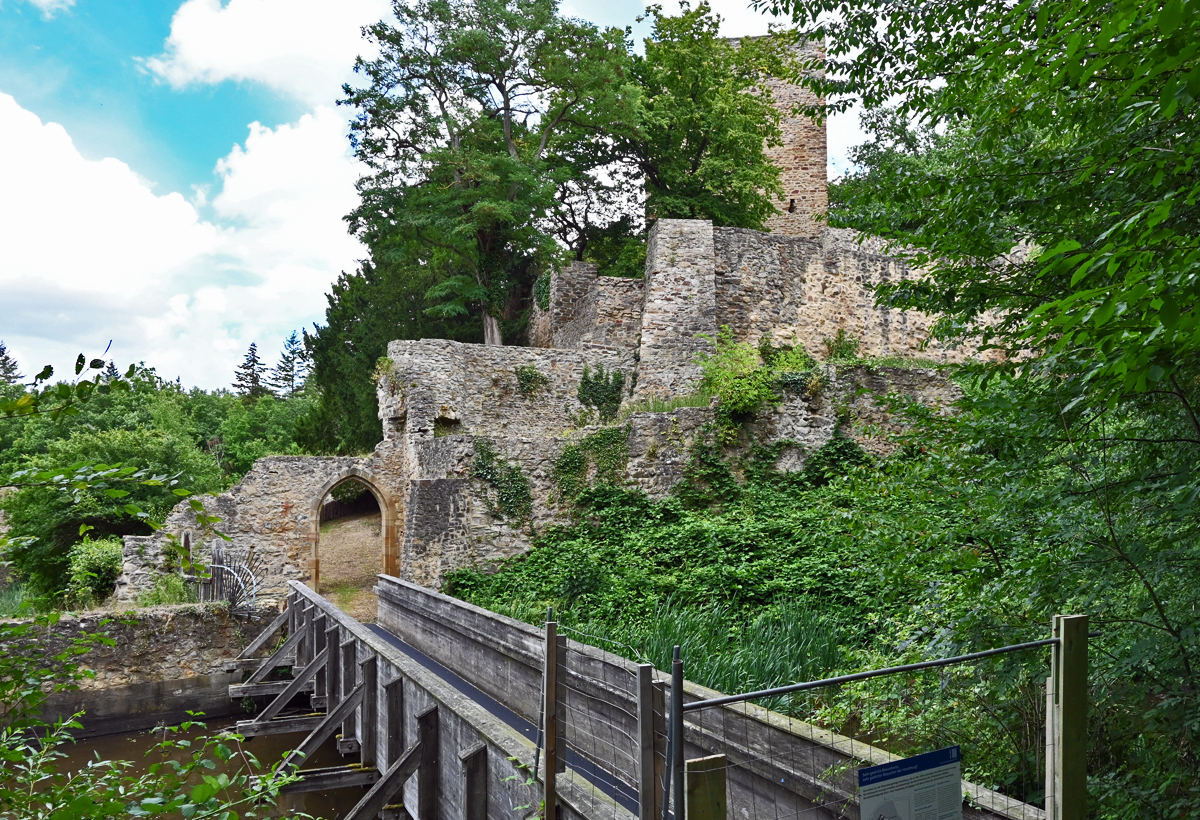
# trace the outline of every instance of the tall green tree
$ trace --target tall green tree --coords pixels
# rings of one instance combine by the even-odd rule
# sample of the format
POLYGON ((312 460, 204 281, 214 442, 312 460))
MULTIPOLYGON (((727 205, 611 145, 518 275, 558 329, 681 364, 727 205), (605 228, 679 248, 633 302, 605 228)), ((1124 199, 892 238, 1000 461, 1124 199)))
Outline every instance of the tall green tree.
POLYGON ((776 212, 774 202, 782 196, 778 167, 767 158, 766 146, 780 144, 779 113, 766 81, 794 73, 796 35, 783 33, 733 42, 719 35, 720 18, 705 1, 693 8, 683 1, 679 16, 664 15, 660 6, 651 6, 647 13, 653 23, 652 35, 645 40, 645 55, 633 57, 632 73, 639 90, 636 125, 624 133, 616 132, 623 155, 644 181, 647 212, 661 218, 710 218, 716 225, 762 229, 765 218, 776 212))
POLYGON ((19 371, 19 367, 15 359, 8 353, 7 349, 2 340, 0 340, 0 380, 11 385, 19 381, 24 377, 19 371))
POLYGON ((356 273, 342 273, 328 295, 325 322, 305 338, 314 365, 308 387, 318 393, 314 409, 298 423, 298 442, 310 452, 368 453, 381 439, 382 429, 378 416, 375 370, 380 359, 386 356, 388 342, 399 339, 443 338, 479 344, 483 337, 479 315, 431 316, 426 310, 435 302, 424 295, 438 280, 438 274, 428 265, 398 262, 377 265, 366 261, 356 273))
POLYGON ((252 342, 249 347, 242 362, 235 371, 234 390, 245 399, 255 400, 271 392, 266 382, 267 366, 259 356, 256 343, 252 342))
POLYGON ((358 184, 362 202, 349 217, 351 230, 367 242, 377 263, 414 248, 443 274, 431 293, 439 302, 432 311, 445 317, 479 310, 486 344, 503 344, 502 319, 514 321, 526 307, 533 281, 556 252, 552 238, 540 225, 555 206, 555 188, 571 170, 558 156, 558 142, 569 129, 600 133, 606 124, 627 119, 624 34, 560 16, 555 0, 419 0, 413 4, 394 2, 395 25, 381 21, 364 31, 380 57, 357 62, 356 70, 368 80, 364 88, 346 87, 347 103, 357 112, 351 124, 353 146, 370 171, 358 184))
POLYGON ((278 363, 272 368, 266 382, 282 398, 292 398, 299 391, 303 389, 309 371, 309 360, 307 350, 299 335, 295 330, 285 340, 278 363))

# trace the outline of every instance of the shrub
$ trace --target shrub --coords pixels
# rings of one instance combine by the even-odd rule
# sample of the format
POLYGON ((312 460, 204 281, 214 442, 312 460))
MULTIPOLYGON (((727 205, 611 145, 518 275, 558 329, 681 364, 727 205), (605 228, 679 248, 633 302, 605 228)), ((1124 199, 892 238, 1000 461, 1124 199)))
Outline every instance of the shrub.
POLYGON ((69 579, 67 594, 69 603, 79 606, 87 606, 104 601, 113 591, 123 566, 123 541, 119 538, 107 538, 94 541, 85 536, 83 540, 71 547, 69 555, 69 579))
POLYGON ((740 424, 752 418, 766 405, 779 402, 773 377, 769 369, 761 366, 759 353, 753 346, 736 340, 728 326, 722 326, 715 338, 709 337, 715 348, 713 353, 699 355, 698 362, 702 371, 701 389, 718 397, 717 418, 719 437, 725 441, 731 440, 740 424))
POLYGON ((184 579, 181 575, 174 573, 166 573, 157 578, 154 586, 151 590, 141 593, 137 598, 138 607, 146 607, 187 603, 194 603, 196 599, 195 591, 184 579))
POLYGON ((614 421, 620 408, 624 384, 624 374, 618 370, 607 375, 602 364, 593 375, 586 364, 577 393, 577 397, 581 403, 596 410, 602 423, 614 421))
POLYGON ((550 383, 548 377, 532 365, 523 365, 515 369, 518 382, 518 389, 522 396, 528 399, 532 399, 550 383))

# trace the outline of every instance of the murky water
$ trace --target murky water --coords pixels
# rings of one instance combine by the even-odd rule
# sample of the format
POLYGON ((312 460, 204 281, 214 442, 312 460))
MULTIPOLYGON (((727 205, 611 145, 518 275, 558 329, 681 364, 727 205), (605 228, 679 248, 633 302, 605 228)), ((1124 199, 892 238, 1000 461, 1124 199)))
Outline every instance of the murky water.
MULTIPOLYGON (((62 770, 72 770, 83 765, 98 753, 102 759, 134 761, 137 774, 145 772, 152 763, 166 759, 155 747, 162 738, 161 733, 136 732, 82 739, 61 749, 68 755, 60 765, 62 770)), ((355 788, 282 795, 278 803, 280 812, 305 812, 314 816, 334 820, 351 809, 366 792, 365 788, 355 788)), ((251 737, 243 742, 244 749, 255 757, 267 768, 304 740, 304 733, 251 737)), ((343 757, 336 751, 335 741, 331 738, 304 762, 304 768, 332 767, 357 762, 357 756, 343 757)), ((225 728, 233 729, 235 720, 211 720, 206 727, 194 729, 172 736, 193 738, 203 735, 212 735, 225 728)), ((227 767, 218 766, 217 772, 224 771, 232 774, 238 768, 232 760, 227 767)), ((174 757, 182 760, 187 754, 187 750, 175 750, 174 757)))

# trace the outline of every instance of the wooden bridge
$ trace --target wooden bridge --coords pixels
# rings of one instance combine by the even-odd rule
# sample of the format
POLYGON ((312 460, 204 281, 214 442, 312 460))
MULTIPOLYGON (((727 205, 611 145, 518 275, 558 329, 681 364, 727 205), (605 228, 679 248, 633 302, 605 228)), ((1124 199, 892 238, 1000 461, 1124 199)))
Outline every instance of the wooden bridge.
MULTIPOLYGON (((369 820, 376 817, 424 820, 472 820, 553 817, 560 820, 660 820, 677 815, 689 818, 802 818, 806 820, 858 820, 855 768, 898 759, 886 752, 749 704, 691 712, 684 730, 689 796, 685 812, 663 807, 667 749, 667 675, 556 634, 552 623, 543 631, 392 577, 378 576, 379 625, 362 625, 302 584, 292 582, 287 607, 226 669, 246 673, 246 681, 229 686, 230 698, 254 697, 268 704, 251 720, 239 722, 238 731, 246 736, 293 733, 303 737, 284 763, 302 777, 285 792, 361 787, 361 797, 341 813, 341 820, 369 820), (305 759, 332 737, 349 763, 329 768, 305 768, 305 759), (712 784, 713 761, 720 761, 719 803, 692 799, 712 784)), ((1045 820, 1042 810, 964 782, 970 801, 962 816, 992 820, 1045 820)), ((687 682, 683 702, 703 700, 720 694, 687 682)))

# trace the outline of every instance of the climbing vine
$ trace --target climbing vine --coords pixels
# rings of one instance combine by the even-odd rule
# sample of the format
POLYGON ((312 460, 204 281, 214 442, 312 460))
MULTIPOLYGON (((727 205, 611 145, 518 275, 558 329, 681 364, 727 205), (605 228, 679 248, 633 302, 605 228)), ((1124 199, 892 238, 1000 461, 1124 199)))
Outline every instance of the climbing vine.
POLYGON ((519 465, 509 463, 501 458, 490 440, 478 437, 475 441, 475 455, 471 467, 471 477, 480 480, 484 486, 476 491, 492 515, 503 520, 519 522, 529 519, 532 511, 532 495, 530 481, 522 472, 519 465))
POLYGON ((628 439, 632 428, 628 425, 602 429, 573 444, 568 445, 554 462, 553 477, 561 499, 573 502, 589 484, 589 473, 596 483, 614 485, 618 484, 629 457, 628 439))
POLYGON ((607 374, 601 364, 593 375, 586 364, 577 393, 579 401, 584 405, 595 409, 602 423, 614 421, 620 408, 624 384, 624 374, 618 370, 607 374))
POLYGON ((549 384, 549 378, 533 365, 523 365, 515 369, 518 382, 518 391, 527 399, 532 399, 544 388, 549 384))
POLYGON ((549 311, 550 307, 550 295, 551 273, 548 271, 538 277, 534 284, 534 296, 538 306, 543 311, 549 311))

